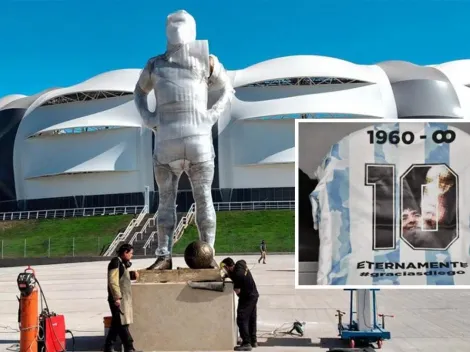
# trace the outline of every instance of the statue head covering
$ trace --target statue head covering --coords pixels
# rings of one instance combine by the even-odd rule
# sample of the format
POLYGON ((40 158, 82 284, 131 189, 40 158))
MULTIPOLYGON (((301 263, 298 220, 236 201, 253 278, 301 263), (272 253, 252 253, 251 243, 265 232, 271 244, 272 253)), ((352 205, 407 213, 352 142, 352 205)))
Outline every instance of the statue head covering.
POLYGON ((180 10, 175 12, 174 12, 167 16, 166 26, 166 30, 167 42, 169 46, 173 46, 185 44, 196 40, 196 23, 194 17, 184 10, 180 10))

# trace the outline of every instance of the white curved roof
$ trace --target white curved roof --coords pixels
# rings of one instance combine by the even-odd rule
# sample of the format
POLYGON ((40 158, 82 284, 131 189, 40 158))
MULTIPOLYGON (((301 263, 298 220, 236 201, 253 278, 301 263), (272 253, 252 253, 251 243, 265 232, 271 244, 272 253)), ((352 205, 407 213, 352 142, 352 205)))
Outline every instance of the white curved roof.
POLYGON ((393 91, 388 76, 382 68, 376 65, 359 65, 343 60, 329 57, 309 55, 300 55, 277 58, 265 61, 235 72, 233 76, 233 83, 237 93, 232 104, 232 118, 237 119, 246 119, 267 116, 302 113, 319 113, 348 114, 380 118, 384 117, 395 118, 397 114, 393 91), (330 84, 311 86, 279 86, 272 89, 259 89, 245 86, 260 82, 303 77, 336 78, 364 82, 366 84, 330 84), (279 92, 283 90, 284 94, 279 92))
POLYGON ((51 99, 70 94, 91 91, 108 91, 129 92, 133 92, 141 70, 137 69, 123 69, 108 72, 95 76, 90 79, 70 87, 53 90, 42 95, 32 104, 29 107, 25 113, 25 117, 33 111, 51 99))
POLYGON ((11 94, 13 95, 8 95, 2 98, 0 98, 0 109, 14 101, 26 97, 26 95, 16 94, 11 94))
POLYGON ((90 172, 115 172, 117 171, 122 172, 131 171, 135 168, 132 161, 128 161, 127 167, 123 169, 116 169, 116 162, 126 150, 126 143, 124 142, 117 145, 92 158, 70 168, 64 168, 62 164, 53 164, 47 163, 40 169, 35 170, 31 174, 26 175, 25 179, 31 179, 43 177, 90 172))
POLYGON ((123 114, 123 110, 120 106, 116 108, 107 110, 100 114, 95 113, 86 116, 82 116, 78 118, 49 126, 29 135, 28 138, 53 131, 80 128, 107 127, 112 126, 121 127, 119 128, 133 127, 140 128, 141 124, 140 120, 136 118, 129 118, 129 114, 123 114))
POLYGON ((374 65, 359 65, 339 59, 329 57, 309 55, 292 56, 282 57, 265 61, 251 66, 241 70, 236 71, 234 78, 234 88, 263 81, 287 78, 304 77, 335 77, 375 83, 384 75, 383 71, 378 67, 374 65))
POLYGON ((136 170, 136 150, 139 143, 140 133, 131 128, 118 128, 120 129, 99 130, 96 134, 84 133, 77 135, 62 135, 41 137, 27 140, 20 138, 17 152, 22 156, 17 162, 21 162, 25 179, 30 179, 58 175, 91 172, 127 172, 136 170), (84 145, 94 146, 91 148, 83 148, 84 145), (47 155, 47 162, 42 162, 47 155), (25 163, 25 159, 30 160, 25 163))
MULTIPOLYGON (((361 65, 331 57, 311 55, 297 55, 277 58, 264 61, 240 70, 229 70, 228 74, 234 81, 234 86, 238 87, 266 80, 270 80, 295 77, 336 77, 359 80, 372 83, 377 82, 377 77, 383 75, 377 65, 361 65)), ((141 70, 136 68, 134 69, 120 69, 102 73, 75 85, 65 88, 54 88, 55 93, 47 96, 51 99, 58 94, 57 96, 79 92, 103 90, 132 92, 141 70)), ((460 74, 462 81, 470 81, 470 59, 446 62, 441 64, 429 65, 438 69, 450 76, 456 77, 460 74)), ((25 95, 13 94, 0 98, 0 108, 5 105, 15 100, 26 97, 25 95)))
POLYGON ((244 167, 248 167, 264 165, 287 164, 295 163, 295 147, 293 147, 288 149, 278 152, 258 161, 247 163, 243 163, 237 164, 237 166, 244 167))
MULTIPOLYGON (((285 115, 316 112, 315 113, 351 114, 365 116, 371 116, 379 118, 386 115, 387 107, 383 100, 383 95, 381 91, 373 86, 366 86, 364 87, 340 91, 327 92, 319 94, 314 93, 310 94, 302 94, 274 99, 273 98, 246 100, 240 98, 240 94, 233 98, 231 114, 233 119, 238 120, 242 120, 268 116, 285 115)), ((253 96, 259 96, 265 92, 269 94, 270 90, 269 89, 253 91, 253 96)), ((390 106, 390 110, 396 113, 393 102, 390 106)), ((248 94, 252 92, 245 92, 248 94)))
MULTIPOLYGON (((338 97, 347 93, 340 91, 308 97, 297 97, 291 101, 297 106, 311 109, 312 104, 316 106, 323 112, 348 113, 384 117, 392 117, 396 112, 394 108, 393 92, 387 75, 379 65, 360 65, 336 58, 311 55, 299 55, 276 58, 269 60, 238 70, 228 72, 233 81, 234 87, 239 88, 254 83, 270 80, 299 77, 334 77, 368 82, 375 87, 375 91, 369 87, 358 88, 357 93, 348 93, 343 105, 338 102, 338 97), (378 97, 384 107, 375 106, 373 102, 378 97), (369 103, 355 101, 361 98, 365 99, 369 96, 369 103), (324 105, 336 106, 333 110, 324 105), (350 104, 356 104, 356 108, 352 109, 350 104), (306 98, 310 103, 303 102, 306 98)), ((65 95, 82 92, 93 91, 110 91, 133 92, 141 68, 116 70, 103 73, 70 87, 54 89, 37 94, 33 102, 29 101, 22 103, 27 98, 21 95, 10 95, 0 99, 0 110, 14 103, 27 106, 26 116, 49 100, 65 95)), ((263 106, 247 102, 234 103, 235 113, 239 118, 248 118, 264 114, 301 113, 318 111, 291 111, 282 99, 273 105, 263 106)), ((459 60, 435 65, 430 65, 447 75, 454 85, 470 85, 470 60, 459 60)), ((462 91, 459 96, 467 96, 466 91, 462 91)))
POLYGON ((466 85, 470 85, 470 59, 464 60, 458 60, 445 63, 437 65, 433 65, 430 67, 435 67, 449 77, 449 79, 455 83, 466 85))
MULTIPOLYGON (((16 96, 20 96, 20 98, 12 100, 5 105, 1 106, 0 104, 0 112, 1 110, 12 109, 25 109, 27 108, 40 97, 46 93, 54 90, 59 88, 49 88, 31 96, 17 95, 13 95, 16 96)), ((11 96, 6 96, 9 97, 11 96)))
MULTIPOLYGON (((444 101, 458 102, 452 106, 463 110, 458 115, 470 117, 470 60, 460 60, 423 67, 402 62, 388 62, 369 65, 361 65, 335 58, 311 55, 300 55, 272 59, 238 70, 227 71, 236 91, 230 111, 222 122, 229 126, 225 132, 240 139, 248 134, 237 135, 236 131, 248 131, 254 126, 243 127, 262 117, 304 113, 357 115, 363 117, 394 118, 399 116, 399 98, 406 103, 410 92, 436 93, 444 101), (305 77, 339 78, 348 81, 344 84, 297 85, 268 87, 246 87, 255 83, 305 77), (229 124, 239 119, 239 123, 229 124)), ((141 120, 130 95, 121 99, 107 99, 80 104, 80 111, 74 108, 79 104, 62 104, 55 106, 43 106, 50 100, 67 95, 97 91, 133 92, 142 68, 108 71, 69 87, 49 89, 32 96, 12 95, 0 99, 0 110, 12 108, 25 109, 16 137, 14 150, 15 182, 19 199, 43 197, 53 192, 53 187, 37 191, 36 183, 41 181, 46 176, 81 173, 85 172, 108 173, 103 179, 119 174, 131 185, 140 185, 143 179, 134 178, 139 167, 136 163, 144 157, 136 157, 136 152, 151 156, 151 148, 142 148, 140 133, 151 133, 134 127, 141 126, 141 120), (112 144, 106 144, 112 137, 100 138, 107 131, 93 134, 45 136, 49 131, 94 126, 116 126, 123 127, 108 133, 119 135, 112 144), (82 148, 86 137, 93 141, 93 148, 82 148), (54 163, 43 163, 44 155, 53 156, 54 163), (40 138, 27 138, 42 133, 40 138), (127 149, 121 144, 124 140, 128 145, 127 149)), ((281 144, 277 139, 271 147, 256 141, 257 135, 248 143, 235 146, 232 137, 226 138, 227 150, 259 146, 264 151, 258 154, 241 151, 240 155, 249 155, 244 160, 227 155, 225 159, 229 172, 241 172, 235 176, 227 175, 227 187, 249 187, 248 181, 263 170, 276 169, 282 184, 292 184, 291 168, 295 158, 293 127, 287 123, 275 133, 278 138, 285 138, 281 144), (242 167, 256 164, 263 167, 242 167)), ((99 194, 106 185, 104 180, 95 190, 81 188, 73 194, 99 194)), ((260 123, 259 131, 273 130, 274 120, 266 119, 260 123)), ((151 94, 148 105, 155 104, 151 94)), ((148 185, 153 175, 149 170, 149 177, 148 185)), ((264 181, 259 185, 267 187, 264 181)))
POLYGON ((294 163, 295 161, 295 147, 294 147, 277 153, 266 158, 260 161, 258 164, 271 164, 290 163, 294 163))

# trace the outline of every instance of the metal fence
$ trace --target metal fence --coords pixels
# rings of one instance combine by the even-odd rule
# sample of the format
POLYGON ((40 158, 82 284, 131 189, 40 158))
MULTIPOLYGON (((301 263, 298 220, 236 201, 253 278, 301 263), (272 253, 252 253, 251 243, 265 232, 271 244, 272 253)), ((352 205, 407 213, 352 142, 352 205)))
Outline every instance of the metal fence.
POLYGON ((56 209, 48 210, 28 211, 18 212, 0 213, 0 221, 15 220, 41 219, 54 218, 86 217, 87 216, 114 215, 133 214, 139 214, 145 206, 141 206, 132 206, 112 207, 90 208, 66 209, 56 209))
POLYGON ((0 240, 0 259, 15 258, 51 257, 97 256, 101 255, 111 242, 114 236, 106 236, 93 238, 87 237, 70 237, 35 239, 29 239, 25 238, 19 239, 8 239, 0 240))
MULTIPOLYGON (((45 238, 41 240, 23 239, 8 239, 0 240, 0 260, 14 258, 42 258, 65 257, 98 256, 102 256, 113 239, 113 236, 86 238, 75 237, 53 238, 45 238)), ((279 229, 273 233, 272 225, 270 229, 264 230, 259 227, 251 232, 250 229, 244 229, 242 233, 235 233, 231 236, 225 236, 216 241, 216 250, 219 255, 223 253, 251 253, 259 251, 259 242, 264 239, 267 242, 268 252, 294 252, 294 230, 279 229)), ((194 234, 184 234, 182 239, 174 246, 173 254, 183 254, 186 247, 189 243, 197 238, 194 234)), ((142 243, 136 246, 134 250, 136 255, 142 255, 153 256, 156 248, 157 243, 153 242, 145 251, 142 243)))
POLYGON ((295 201, 259 201, 257 202, 226 202, 214 203, 215 211, 228 211, 265 210, 295 210, 295 201))
MULTIPOLYGON (((81 237, 71 237, 64 233, 60 237, 44 238, 32 238, 24 234, 13 238, 0 237, 0 255, 0 259, 26 257, 53 257, 76 256, 95 256, 102 255, 115 237, 115 234, 93 238, 87 236, 81 237)), ((38 219, 76 217, 105 215, 136 214, 140 213, 144 207, 140 206, 127 207, 97 208, 38 211, 11 213, 8 218, 0 216, 0 220, 38 219)), ((233 238, 225 241, 220 249, 224 252, 239 251, 237 252, 256 251, 258 240, 272 236, 272 226, 263 225, 253 230, 253 234, 234 234, 233 238), (264 231, 269 228, 268 232, 264 231)), ((267 201, 265 202, 247 202, 213 203, 217 212, 244 210, 295 210, 295 201, 267 201)), ((281 243, 286 238, 293 237, 293 229, 284 229, 276 242, 281 243)), ((185 249, 177 247, 185 245, 192 239, 186 237, 177 246, 176 251, 185 249)), ((148 253, 154 250, 152 245, 148 253)), ((271 241, 271 247, 276 244, 271 241)), ((277 248, 271 248, 273 252, 277 248)), ((284 250, 280 247, 279 252, 284 250)))
MULTIPOLYGON (((59 218, 82 217, 91 216, 110 215, 139 214, 145 206, 140 206, 105 207, 97 208, 58 209, 31 211, 0 213, 0 221, 21 220, 38 219, 59 218)), ((284 209, 295 210, 295 201, 258 201, 256 202, 229 202, 213 203, 217 211, 254 210, 265 210, 284 209)))

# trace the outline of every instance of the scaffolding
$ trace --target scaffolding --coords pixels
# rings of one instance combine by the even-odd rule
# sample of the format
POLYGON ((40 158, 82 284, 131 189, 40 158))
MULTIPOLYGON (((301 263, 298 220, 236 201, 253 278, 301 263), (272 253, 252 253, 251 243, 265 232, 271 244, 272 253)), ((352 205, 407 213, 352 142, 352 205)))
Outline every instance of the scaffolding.
POLYGON ((253 83, 243 86, 243 88, 248 87, 265 87, 288 86, 305 86, 328 85, 351 84, 366 84, 372 82, 367 82, 359 80, 345 78, 335 77, 294 77, 290 78, 287 78, 268 80, 253 83))
POLYGON ((369 118, 369 116, 351 114, 337 113, 294 113, 292 114, 286 114, 271 116, 266 116, 255 118, 250 118, 250 120, 265 120, 286 119, 333 119, 338 118, 342 119, 361 118, 369 118))
POLYGON ((132 92, 116 91, 89 91, 85 92, 79 92, 68 94, 62 95, 51 99, 42 104, 42 106, 58 105, 63 104, 86 101, 94 100, 98 100, 110 98, 119 97, 125 96, 134 94, 132 92))

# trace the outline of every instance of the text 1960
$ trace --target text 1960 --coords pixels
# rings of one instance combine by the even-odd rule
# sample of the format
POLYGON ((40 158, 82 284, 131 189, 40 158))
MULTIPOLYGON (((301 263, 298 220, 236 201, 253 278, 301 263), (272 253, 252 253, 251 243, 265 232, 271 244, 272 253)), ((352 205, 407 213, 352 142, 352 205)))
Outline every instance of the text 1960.
MULTIPOLYGON (((424 140, 428 138, 428 136, 424 134, 422 135, 417 135, 410 131, 402 131, 404 132, 396 131, 372 130, 368 130, 367 133, 369 137, 369 144, 384 144, 388 143, 393 144, 397 144, 402 143, 408 145, 413 143, 417 140, 424 140)), ((432 140, 435 144, 447 143, 451 143, 455 141, 456 135, 454 131, 450 130, 443 131, 441 130, 437 130, 430 136, 432 140)))

